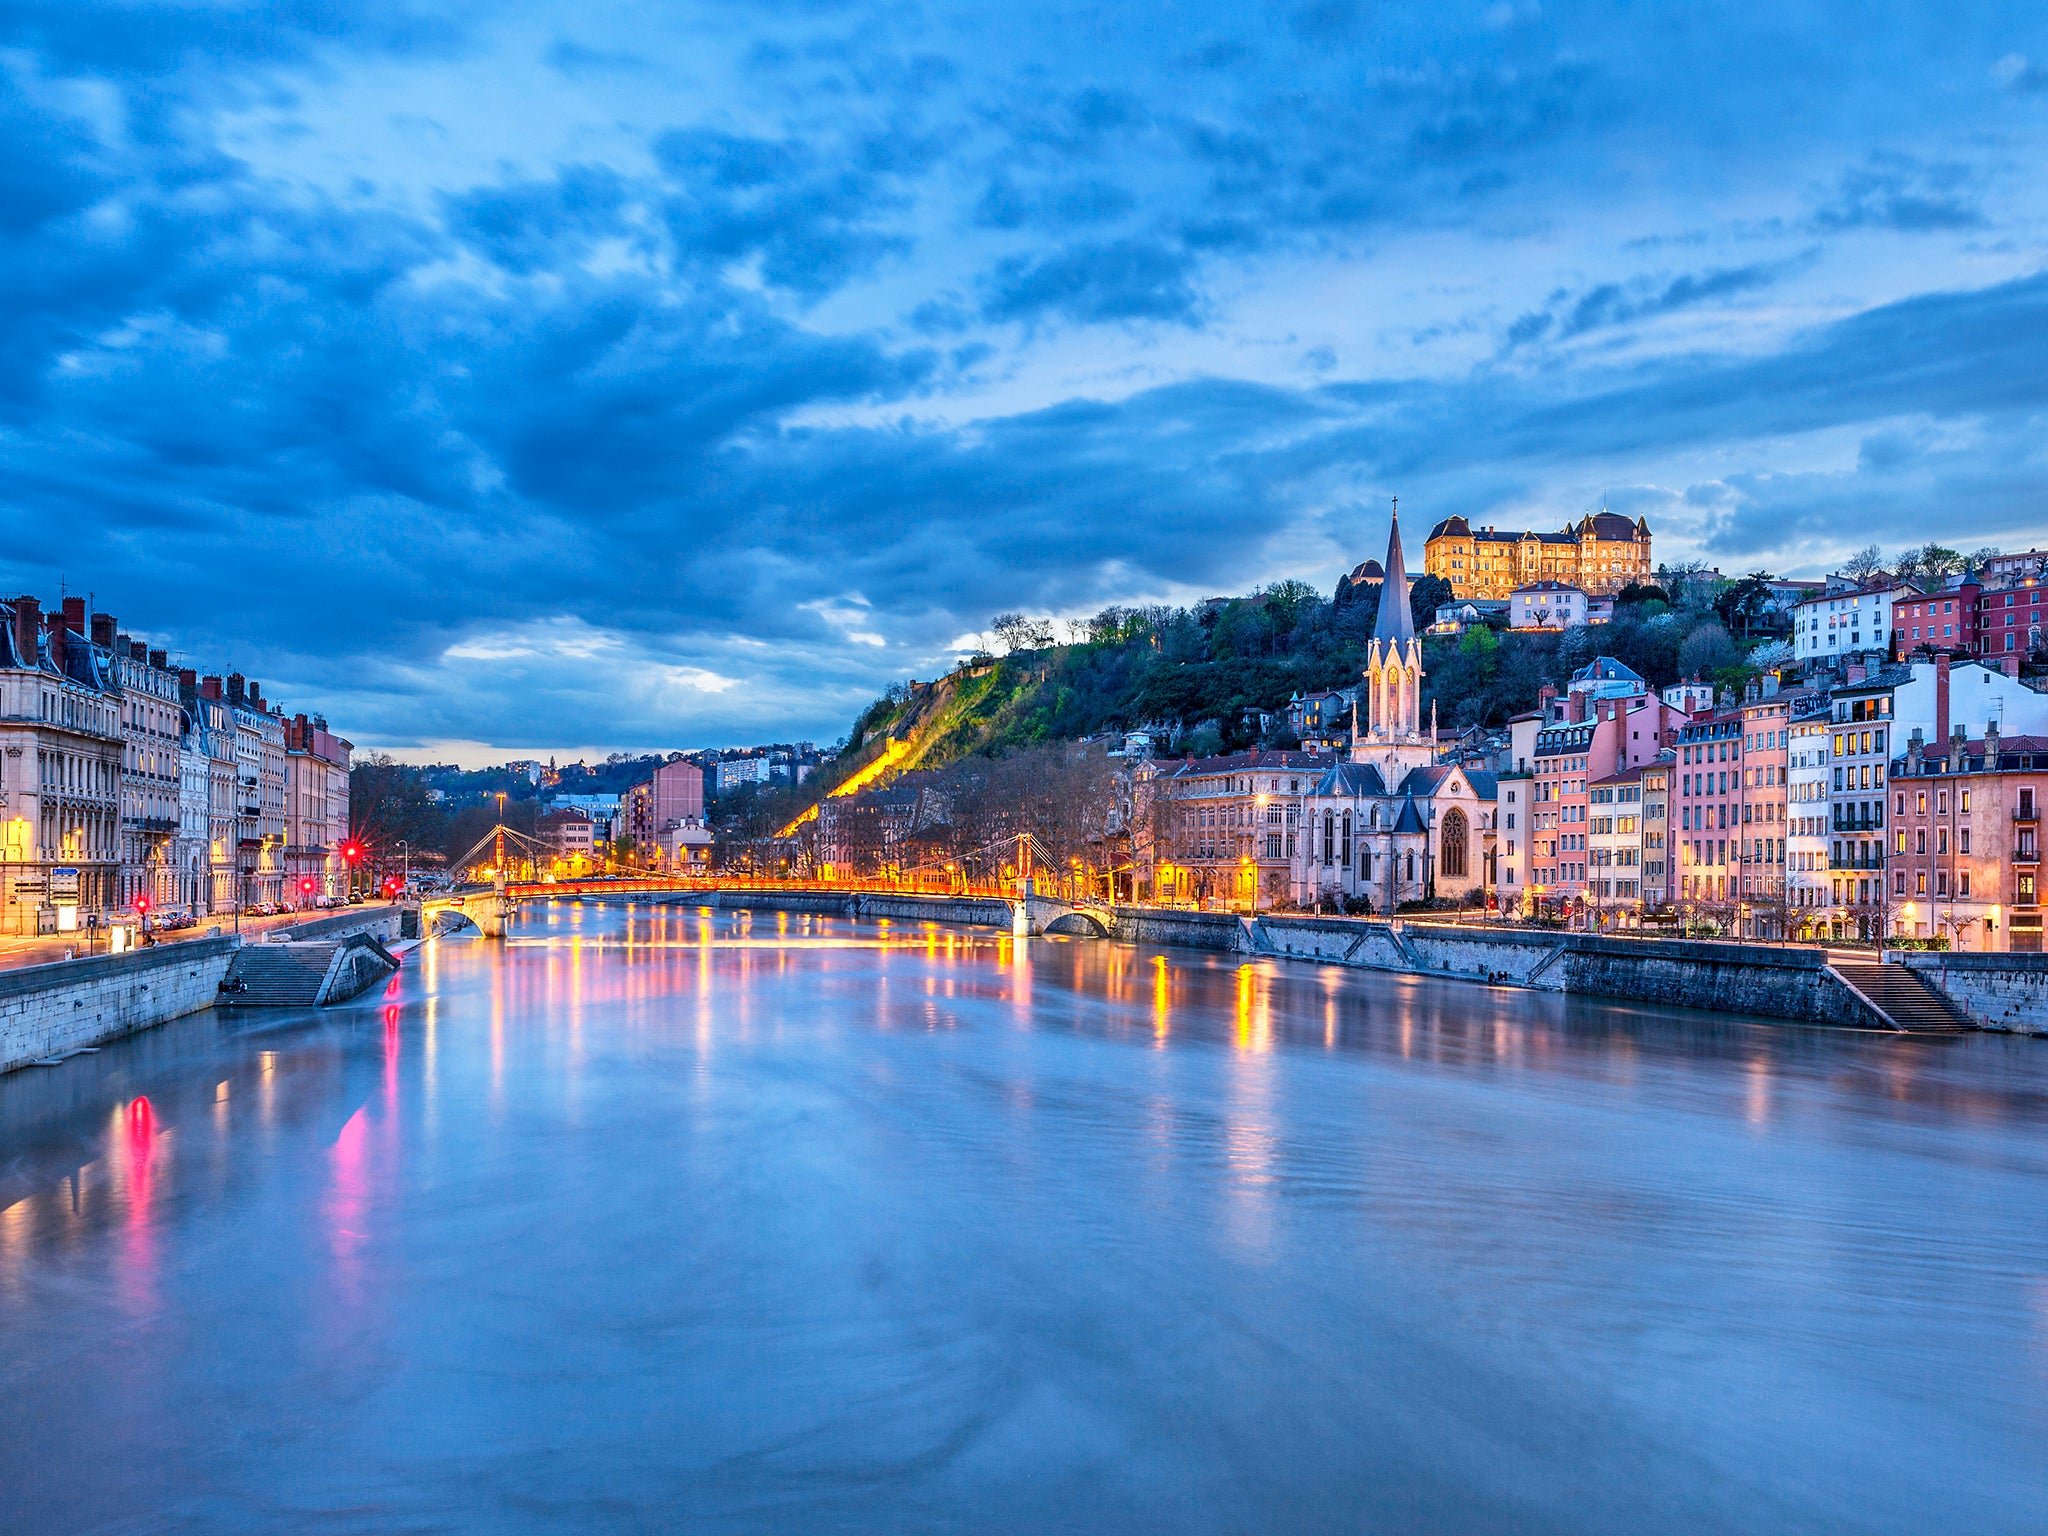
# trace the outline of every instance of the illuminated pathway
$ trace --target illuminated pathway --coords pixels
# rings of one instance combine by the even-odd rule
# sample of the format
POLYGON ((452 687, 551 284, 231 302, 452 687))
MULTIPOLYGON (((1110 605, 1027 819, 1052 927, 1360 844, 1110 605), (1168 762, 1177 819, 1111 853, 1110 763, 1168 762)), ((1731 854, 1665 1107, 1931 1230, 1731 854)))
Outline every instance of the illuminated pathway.
POLYGON ((316 1014, 188 1018, 56 1070, 0 1082, 0 1530, 419 1531, 1973 1531, 2037 1529, 2048 1472, 2048 1050, 1990 1035, 1935 1042, 1759 1026, 1546 995, 1108 944, 805 916, 564 904, 523 907, 508 944, 444 940, 418 951, 387 993, 316 1014))

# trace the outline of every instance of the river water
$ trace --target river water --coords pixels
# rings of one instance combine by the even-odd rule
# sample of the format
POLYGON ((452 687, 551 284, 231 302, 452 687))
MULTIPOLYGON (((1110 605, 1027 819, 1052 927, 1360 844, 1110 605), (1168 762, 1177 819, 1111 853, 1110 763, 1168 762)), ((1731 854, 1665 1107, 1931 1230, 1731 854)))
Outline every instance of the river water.
POLYGON ((495 1532, 2042 1531, 2048 1520, 2048 1043, 1992 1037, 1910 1041, 1181 951, 787 915, 566 904, 530 911, 506 946, 444 940, 417 952, 387 990, 321 1013, 195 1016, 63 1066, 0 1079, 0 1530, 495 1532))

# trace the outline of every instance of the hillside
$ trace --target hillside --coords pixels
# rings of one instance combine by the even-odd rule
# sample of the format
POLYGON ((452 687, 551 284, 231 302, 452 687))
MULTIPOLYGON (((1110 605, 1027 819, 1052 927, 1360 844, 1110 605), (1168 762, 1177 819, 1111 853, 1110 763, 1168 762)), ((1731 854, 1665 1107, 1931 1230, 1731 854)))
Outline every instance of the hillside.
MULTIPOLYGON (((965 757, 1140 728, 1154 730, 1161 751, 1204 753, 1253 744, 1260 738, 1247 712, 1282 713, 1293 694, 1350 687, 1360 676, 1379 601, 1373 588, 1327 600, 1300 582, 1190 609, 1106 609, 1066 643, 1023 646, 1001 658, 976 657, 936 681, 894 685, 855 720, 832 778, 809 788, 808 800, 844 785, 884 782, 901 772, 947 766, 965 757)), ((1752 671, 1750 654, 1729 635, 1707 592, 1676 608, 1654 596, 1621 605, 1613 623, 1556 634, 1495 633, 1481 628, 1459 636, 1425 638, 1424 708, 1435 706, 1443 726, 1496 725, 1534 704, 1542 685, 1564 686, 1572 670, 1600 654, 1614 655, 1658 686, 1695 674, 1735 687, 1752 671)), ((1441 582, 1417 581, 1411 598, 1421 627, 1433 617, 1441 582)))

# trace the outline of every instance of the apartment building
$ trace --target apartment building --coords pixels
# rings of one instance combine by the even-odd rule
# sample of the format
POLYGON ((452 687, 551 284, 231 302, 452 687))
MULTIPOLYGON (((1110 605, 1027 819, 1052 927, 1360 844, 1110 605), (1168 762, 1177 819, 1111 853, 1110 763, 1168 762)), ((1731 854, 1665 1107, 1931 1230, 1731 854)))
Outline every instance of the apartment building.
POLYGON ((1917 731, 1895 765, 1890 785, 1893 813, 1887 869, 1892 937, 1943 940, 1959 951, 2039 953, 2042 941, 2040 810, 2048 789, 2048 736, 2005 737, 1993 726, 1974 742, 1959 730, 1945 741, 1927 742, 1917 731))
POLYGON ((1786 853, 1786 899, 1792 931, 1802 938, 1813 938, 1816 924, 1825 923, 1832 903, 1830 867, 1831 773, 1832 709, 1825 701, 1814 701, 1793 717, 1788 727, 1786 853))

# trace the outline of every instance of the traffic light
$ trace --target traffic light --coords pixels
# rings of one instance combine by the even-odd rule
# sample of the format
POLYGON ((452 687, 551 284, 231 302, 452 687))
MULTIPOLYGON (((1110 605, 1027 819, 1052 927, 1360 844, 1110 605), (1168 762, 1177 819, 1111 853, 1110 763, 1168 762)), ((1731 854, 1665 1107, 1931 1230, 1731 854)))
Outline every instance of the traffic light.
POLYGON ((145 892, 136 896, 135 907, 139 914, 146 916, 151 908, 151 899, 145 892))
POLYGON ((302 879, 301 888, 303 894, 312 894, 316 886, 314 880, 309 878, 302 879))
POLYGON ((351 865, 359 861, 362 856, 363 850, 360 844, 353 840, 344 843, 341 851, 346 862, 351 865))

